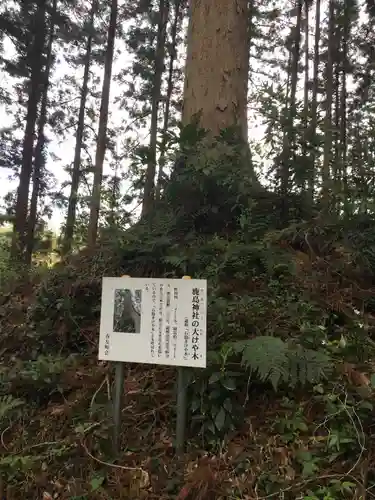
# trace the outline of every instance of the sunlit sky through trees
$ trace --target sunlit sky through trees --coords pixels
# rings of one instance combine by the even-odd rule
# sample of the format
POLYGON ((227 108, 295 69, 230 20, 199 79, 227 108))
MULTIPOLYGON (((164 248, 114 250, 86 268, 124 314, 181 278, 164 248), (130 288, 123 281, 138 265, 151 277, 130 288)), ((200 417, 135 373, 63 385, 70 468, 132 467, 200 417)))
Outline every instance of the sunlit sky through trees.
MULTIPOLYGON (((249 135, 250 143, 259 143, 260 152, 265 150, 262 141, 266 129, 259 111, 259 103, 255 102, 257 93, 264 86, 271 85, 276 82, 285 82, 285 72, 270 61, 269 68, 264 62, 260 63, 252 46, 250 62, 249 101, 249 135)), ((122 108, 120 98, 126 87, 126 82, 119 83, 116 78, 119 73, 126 74, 127 68, 130 80, 133 57, 127 51, 124 41, 118 37, 115 43, 116 53, 113 68, 113 73, 110 96, 110 111, 109 128, 116 129, 130 121, 128 112, 122 108)), ((47 128, 47 137, 51 141, 48 148, 47 168, 52 172, 60 186, 69 182, 69 174, 63 169, 73 162, 75 139, 73 126, 71 131, 66 131, 66 137, 56 137, 51 128, 47 128)), ((49 92, 55 98, 54 90, 60 85, 64 85, 64 79, 68 76, 76 78, 79 85, 82 79, 83 67, 78 70, 68 63, 60 46, 49 92)), ((148 128, 143 127, 137 130, 121 134, 116 138, 117 150, 122 151, 124 142, 128 137, 136 138, 140 143, 148 141, 148 128)), ((0 197, 4 197, 9 191, 17 187, 18 179, 11 178, 11 172, 4 168, 0 170, 0 197)), ((90 87, 90 91, 100 92, 101 87, 103 68, 97 64, 93 64, 91 72, 97 79, 96 83, 90 87)), ((64 218, 66 212, 54 207, 52 219, 49 224, 52 229, 57 231, 64 218)), ((2 88, 11 89, 16 79, 10 76, 3 70, 0 74, 0 84, 2 88)), ((17 56, 10 39, 5 36, 4 43, 5 56, 10 60, 17 56)), ((12 123, 12 113, 6 113, 5 109, 0 107, 1 126, 6 127, 12 123)), ((292 15, 284 15, 283 30, 287 36, 296 18, 292 15)), ((97 111, 95 118, 91 125, 96 133, 99 114, 99 99, 94 100, 90 95, 89 101, 97 111)), ((314 39, 314 14, 313 9, 310 13, 310 34, 309 47, 312 54, 314 39)), ((286 48, 280 48, 277 53, 268 54, 269 60, 286 60, 286 48)), ((269 163, 265 154, 261 154, 254 148, 253 159, 260 162, 263 167, 269 163)), ((88 145, 89 158, 94 162, 95 152, 95 143, 93 139, 88 145)), ((110 174, 111 170, 107 152, 104 167, 104 174, 110 174)), ((326 25, 326 2, 322 2, 322 24, 326 25)), ((299 81, 299 98, 303 99, 303 77, 299 81)), ((126 170, 128 162, 125 153, 120 165, 122 169, 126 170)), ((265 178, 265 168, 257 170, 263 182, 267 182, 265 178)), ((20 140, 23 136, 24 129, 17 130, 20 140)), ((310 57, 310 79, 312 76, 312 57, 310 57)), ((362 23, 366 21, 366 16, 362 13, 360 17, 362 23)), ((65 185, 63 192, 67 195, 69 186, 65 185)), ((280 9, 286 13, 285 4, 280 5, 280 9)), ((348 83, 348 91, 351 86, 351 79, 349 74, 348 83)), ((77 102, 79 98, 79 86, 76 90, 77 102)), ((126 191, 127 187, 123 182, 122 191, 126 191)), ((263 59, 267 59, 267 54, 263 59)))

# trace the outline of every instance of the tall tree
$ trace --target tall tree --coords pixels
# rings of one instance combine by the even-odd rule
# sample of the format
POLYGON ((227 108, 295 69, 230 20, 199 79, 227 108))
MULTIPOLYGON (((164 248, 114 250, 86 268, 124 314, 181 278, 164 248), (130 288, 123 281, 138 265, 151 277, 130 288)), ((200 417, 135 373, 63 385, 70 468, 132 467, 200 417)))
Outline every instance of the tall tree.
POLYGON ((103 167, 106 148, 110 90, 116 32, 118 9, 118 4, 117 0, 112 0, 111 5, 110 18, 108 27, 107 44, 105 57, 104 72, 101 101, 98 132, 96 150, 94 177, 90 207, 90 214, 88 232, 88 245, 93 246, 96 242, 98 226, 101 195, 101 190, 103 174, 103 167))
POLYGON ((162 78, 164 67, 166 31, 169 11, 169 0, 159 0, 158 27, 155 56, 155 61, 152 97, 150 136, 149 150, 148 155, 149 158, 146 171, 144 189, 142 209, 142 215, 146 216, 152 211, 155 195, 155 184, 157 143, 158 121, 159 106, 161 95, 161 90, 162 78))
POLYGON ((35 155, 33 177, 33 185, 32 194, 30 202, 30 208, 27 226, 27 238, 25 259, 27 264, 31 263, 34 241, 35 230, 37 219, 37 208, 40 191, 42 171, 45 161, 45 127, 47 120, 48 94, 52 61, 52 48, 54 39, 56 7, 57 7, 57 0, 53 0, 50 20, 49 37, 47 46, 45 70, 43 76, 43 87, 41 104, 38 124, 37 143, 35 149, 35 155))
POLYGON ((26 245, 27 233, 27 221, 30 183, 33 165, 34 141, 35 130, 38 114, 38 106, 41 94, 40 89, 40 83, 42 79, 42 75, 44 59, 44 49, 46 34, 46 0, 38 0, 36 4, 36 10, 31 24, 31 28, 33 35, 33 42, 31 46, 29 55, 30 65, 30 77, 25 129, 23 142, 22 163, 19 179, 19 184, 17 194, 11 251, 11 257, 18 260, 22 259, 26 245))
POLYGON ((342 192, 344 200, 343 206, 346 212, 348 212, 347 207, 348 188, 347 169, 347 74, 349 69, 348 52, 348 47, 350 32, 350 21, 349 2, 348 0, 344 0, 343 19, 342 51, 342 63, 341 84, 340 107, 340 161, 342 181, 342 192))
POLYGON ((165 158, 167 146, 167 136, 170 120, 171 100, 175 82, 174 81, 175 66, 177 57, 177 33, 179 28, 181 28, 181 23, 183 15, 183 0, 175 0, 173 24, 171 30, 171 38, 169 52, 168 75, 163 118, 163 125, 161 142, 160 147, 160 151, 158 175, 156 189, 155 198, 157 201, 160 197, 164 176, 165 158))
MULTIPOLYGON (((304 66, 304 101, 303 108, 304 112, 303 117, 303 124, 304 128, 303 135, 303 140, 302 155, 305 159, 307 156, 308 126, 309 118, 309 52, 309 0, 304 0, 304 4, 305 20, 304 18, 305 26, 304 34, 305 42, 304 53, 305 57, 304 66)), ((308 175, 304 178, 308 179, 308 175)))
POLYGON ((318 100, 319 78, 320 50, 321 27, 320 23, 321 13, 321 4, 320 0, 316 0, 315 13, 315 24, 314 47, 313 72, 312 97, 311 100, 311 116, 309 132, 309 140, 310 150, 308 184, 308 197, 310 205, 312 205, 314 200, 315 180, 316 159, 318 148, 318 136, 317 132, 318 116, 318 100))
POLYGON ((81 153, 84 135, 85 117, 86 104, 88 92, 88 87, 92 54, 92 46, 94 34, 94 20, 98 5, 97 0, 92 0, 89 20, 87 26, 87 37, 84 61, 84 71, 81 91, 79 113, 76 131, 76 137, 72 175, 65 230, 62 248, 63 254, 67 254, 71 250, 73 239, 77 205, 78 191, 81 174, 81 153))
POLYGON ((333 137, 332 130, 333 126, 332 121, 333 90, 334 90, 333 81, 333 65, 335 45, 335 5, 334 0, 329 0, 328 38, 327 47, 327 59, 325 75, 325 84, 326 96, 325 109, 324 132, 324 152, 322 170, 322 200, 324 209, 328 210, 331 200, 331 171, 332 145, 333 137))
MULTIPOLYGON (((290 65, 288 65, 290 70, 290 97, 287 103, 286 118, 285 123, 286 129, 284 133, 284 140, 281 167, 281 187, 280 191, 284 201, 286 202, 289 190, 290 178, 290 168, 291 156, 293 156, 293 163, 295 163, 295 126, 294 122, 296 117, 296 97, 298 78, 298 71, 300 55, 301 28, 302 14, 302 0, 297 0, 295 8, 296 14, 296 23, 291 32, 290 37, 287 41, 288 48, 290 52, 290 65)), ((285 210, 286 204, 284 202, 283 207, 283 217, 286 216, 285 210)))

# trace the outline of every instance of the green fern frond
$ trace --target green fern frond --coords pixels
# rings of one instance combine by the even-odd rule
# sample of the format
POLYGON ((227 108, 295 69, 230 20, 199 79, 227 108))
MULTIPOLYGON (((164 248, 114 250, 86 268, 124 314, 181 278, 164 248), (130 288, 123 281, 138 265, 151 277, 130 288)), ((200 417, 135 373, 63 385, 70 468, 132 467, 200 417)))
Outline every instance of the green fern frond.
POLYGON ((9 416, 10 413, 24 404, 24 401, 20 399, 14 398, 10 395, 0 396, 0 422, 5 418, 3 417, 9 416))
POLYGON ((251 373, 256 373, 260 380, 264 382, 269 381, 275 390, 283 383, 287 383, 290 387, 294 388, 298 385, 303 385, 316 383, 326 376, 331 369, 332 365, 331 360, 325 353, 305 348, 299 345, 291 345, 276 337, 268 336, 260 336, 249 340, 232 344, 233 351, 242 354, 242 363, 249 369, 251 373))

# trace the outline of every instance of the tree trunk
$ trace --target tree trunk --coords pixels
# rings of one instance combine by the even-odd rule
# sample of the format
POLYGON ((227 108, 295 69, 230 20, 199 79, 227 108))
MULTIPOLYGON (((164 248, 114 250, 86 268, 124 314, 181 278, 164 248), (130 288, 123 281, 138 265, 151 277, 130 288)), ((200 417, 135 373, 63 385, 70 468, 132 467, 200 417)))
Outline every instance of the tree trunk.
POLYGON ((290 93, 289 108, 286 115, 286 132, 284 136, 284 141, 282 154, 281 171, 281 193, 283 205, 281 217, 285 220, 287 216, 286 209, 286 203, 289 191, 290 183, 290 169, 291 157, 293 157, 292 163, 295 164, 295 130, 294 123, 296 115, 296 94, 298 78, 298 69, 300 54, 301 26, 302 12, 302 0, 297 0, 297 13, 296 24, 291 33, 290 41, 292 42, 290 72, 290 93))
POLYGON ((110 227, 114 227, 116 223, 116 217, 115 215, 118 211, 118 207, 119 191, 120 179, 118 175, 119 167, 119 162, 120 161, 116 160, 114 176, 113 177, 111 193, 110 192, 109 207, 108 224, 110 227))
POLYGON ((319 69, 320 57, 319 46, 321 34, 320 21, 320 11, 321 5, 320 0, 316 0, 315 23, 314 55, 313 72, 313 81, 311 105, 311 121, 309 137, 311 150, 310 159, 310 172, 308 186, 308 197, 312 206, 314 201, 315 179, 316 158, 318 145, 317 142, 317 98, 319 83, 319 69))
POLYGON ((102 179, 103 175, 103 165, 105 156, 107 135, 108 114, 110 90, 115 39, 117 22, 118 4, 117 0, 112 0, 111 4, 110 23, 109 21, 107 47, 105 59, 103 84, 102 91, 99 124, 96 151, 94 178, 93 185, 90 208, 90 214, 88 230, 88 246, 92 246, 96 244, 100 208, 102 179))
POLYGON ((341 115, 340 126, 340 138, 341 160, 341 166, 342 178, 344 202, 343 204, 345 212, 348 213, 347 206, 348 189, 347 170, 347 101, 347 81, 346 77, 348 69, 348 43, 350 31, 350 25, 348 0, 344 0, 344 25, 342 45, 342 57, 343 61, 341 85, 340 108, 341 115))
POLYGON ((334 87, 333 91, 334 99, 334 120, 333 143, 332 170, 332 188, 334 187, 332 194, 332 204, 336 205, 337 198, 335 193, 339 194, 340 188, 341 163, 340 150, 340 115, 341 117, 340 108, 340 68, 341 62, 339 56, 339 49, 340 45, 339 34, 339 29, 335 36, 335 47, 334 51, 335 57, 333 62, 334 70, 334 87))
POLYGON ((292 52, 289 47, 287 70, 287 75, 285 96, 285 100, 282 118, 281 122, 282 132, 282 149, 280 157, 278 160, 280 160, 279 171, 280 188, 280 192, 283 196, 286 201, 288 191, 289 181, 289 165, 285 158, 286 154, 288 151, 288 129, 289 123, 290 101, 291 76, 292 66, 292 52))
POLYGON ((182 120, 184 125, 191 123, 194 117, 199 117, 201 127, 209 131, 211 136, 217 136, 222 129, 235 126, 239 127, 243 140, 247 142, 248 138, 247 111, 248 67, 248 0, 191 0, 188 36, 188 46, 185 73, 184 103, 182 120))
POLYGON ((37 207, 39 198, 42 172, 45 163, 44 152, 45 139, 44 130, 47 119, 48 95, 49 84, 52 61, 52 49, 54 38, 55 14, 56 12, 57 0, 53 0, 50 22, 50 31, 46 56, 46 63, 44 75, 44 85, 39 120, 37 142, 35 150, 35 157, 33 177, 33 187, 30 205, 30 211, 28 221, 28 229, 26 249, 25 260, 29 266, 31 263, 34 244, 35 230, 37 219, 37 207))
POLYGON ((166 134, 168 130, 170 113, 170 103, 174 85, 174 66, 177 56, 177 48, 176 44, 177 32, 181 19, 181 0, 176 0, 175 5, 175 13, 171 33, 171 44, 169 62, 167 87, 166 98, 163 121, 163 134, 160 149, 159 167, 155 198, 156 200, 160 199, 161 190, 163 181, 166 147, 166 134))
POLYGON ((333 54, 335 42, 334 38, 335 32, 335 9, 334 0, 329 0, 329 17, 328 40, 328 52, 326 68, 326 105, 324 125, 324 153, 322 171, 322 198, 323 208, 326 212, 329 208, 331 200, 330 198, 331 188, 331 175, 330 171, 332 154, 332 114, 333 92, 333 54))
POLYGON ((294 40, 292 56, 291 79, 291 86, 290 109, 290 124, 289 137, 290 135, 289 146, 290 148, 294 148, 295 137, 294 122, 296 115, 296 93, 298 78, 298 68, 300 56, 301 27, 302 13, 302 0, 297 0, 297 12, 296 25, 294 29, 294 40))
POLYGON ((305 48, 304 52, 305 56, 304 67, 304 109, 303 122, 304 128, 302 146, 302 155, 306 160, 307 156, 308 127, 309 111, 309 0, 304 0, 305 14, 305 30, 304 34, 305 38, 305 48))
POLYGON ((165 49, 166 29, 168 18, 169 8, 169 4, 168 0, 160 0, 159 5, 159 18, 157 38, 155 58, 155 63, 153 89, 150 134, 149 155, 149 159, 146 171, 144 189, 142 211, 142 217, 149 215, 153 209, 155 197, 155 185, 156 163, 158 113, 161 94, 161 87, 164 65, 165 49))
POLYGON ((97 7, 97 0, 93 0, 90 14, 89 33, 87 39, 84 63, 84 72, 81 92, 79 113, 76 133, 76 137, 70 195, 69 198, 65 232, 62 251, 64 255, 70 252, 72 246, 75 222, 76 218, 76 210, 80 177, 80 173, 81 154, 84 131, 85 112, 88 89, 89 74, 90 70, 94 23, 94 19, 97 7))
POLYGON ((40 83, 42 75, 43 59, 43 52, 46 34, 46 25, 45 21, 46 7, 46 0, 38 0, 37 7, 37 11, 35 15, 34 36, 32 53, 31 70, 28 97, 25 132, 23 141, 22 162, 17 194, 11 251, 11 258, 18 260, 22 260, 25 249, 27 236, 27 226, 28 204, 30 183, 33 165, 34 135, 38 112, 38 105, 40 98, 40 83))

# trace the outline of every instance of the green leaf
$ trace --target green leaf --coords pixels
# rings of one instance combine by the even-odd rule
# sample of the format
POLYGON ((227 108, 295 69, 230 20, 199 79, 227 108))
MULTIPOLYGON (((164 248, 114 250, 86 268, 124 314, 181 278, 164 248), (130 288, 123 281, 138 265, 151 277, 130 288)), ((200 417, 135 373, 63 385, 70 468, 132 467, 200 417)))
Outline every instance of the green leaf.
POLYGON ((232 402, 229 398, 225 398, 227 399, 225 400, 223 405, 225 409, 228 413, 231 413, 233 408, 232 402))
POLYGON ((368 410, 373 411, 373 404, 371 402, 367 401, 362 401, 359 406, 360 406, 361 409, 365 409, 368 410))
POLYGON ((305 477, 311 476, 315 474, 319 468, 317 464, 313 461, 306 461, 308 462, 304 462, 303 465, 302 475, 305 477))
POLYGON ((221 385, 226 389, 230 391, 234 391, 236 388, 236 384, 234 379, 228 378, 224 378, 226 379, 221 380, 221 385))
POLYGON ((213 384, 217 382, 222 376, 221 372, 216 372, 212 374, 209 379, 209 384, 213 384))
POLYGON ((308 431, 308 427, 306 423, 302 422, 299 422, 297 427, 298 427, 299 430, 303 432, 307 432, 308 431))
POLYGON ((341 489, 343 492, 352 493, 354 488, 356 487, 356 484, 352 482, 346 481, 344 481, 341 486, 341 489))
POLYGON ((93 492, 98 490, 103 484, 105 479, 105 476, 97 476, 99 477, 94 477, 90 482, 91 491, 93 492))
POLYGON ((222 394, 222 390, 218 389, 213 389, 209 394, 209 396, 208 396, 211 401, 221 399, 222 394))
POLYGON ((226 415, 224 408, 221 408, 217 414, 215 420, 215 424, 216 428, 220 431, 222 431, 224 427, 226 415))
POLYGON ((213 423, 214 422, 208 421, 210 422, 205 422, 203 425, 204 428, 213 434, 215 434, 215 427, 213 423))
POLYGON ((306 450, 299 450, 297 453, 297 457, 300 462, 307 462, 312 460, 312 453, 306 450))

